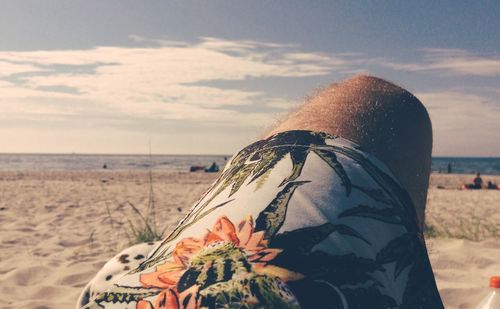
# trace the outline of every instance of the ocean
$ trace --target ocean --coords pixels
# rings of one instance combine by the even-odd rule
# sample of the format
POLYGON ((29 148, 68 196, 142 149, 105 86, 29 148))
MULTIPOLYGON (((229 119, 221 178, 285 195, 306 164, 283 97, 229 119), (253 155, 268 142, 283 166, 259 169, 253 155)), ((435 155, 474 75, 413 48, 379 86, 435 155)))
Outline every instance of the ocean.
POLYGON ((448 173, 448 164, 451 163, 451 167, 452 173, 463 174, 473 174, 479 172, 485 175, 500 175, 500 158, 496 157, 433 157, 432 160, 432 165, 431 167, 433 172, 448 173))
MULTIPOLYGON (((17 170, 21 171, 34 170, 95 170, 102 169, 105 164, 108 169, 121 170, 142 170, 151 168, 155 169, 178 170, 189 170, 190 166, 208 166, 215 162, 222 168, 230 157, 223 155, 152 155, 150 159, 150 155, 84 154, 0 154, 0 170, 17 170)), ((452 173, 465 174, 469 174, 480 172, 485 175, 500 175, 500 158, 456 157, 434 157, 432 160, 432 172, 448 173, 448 164, 451 163, 452 173)))
POLYGON ((190 166, 209 166, 214 162, 222 168, 230 157, 222 155, 133 155, 108 154, 0 154, 0 170, 17 170, 21 171, 36 170, 95 170, 102 169, 105 165, 107 169, 120 170, 146 170, 150 168, 156 169, 177 170, 189 170, 190 166))

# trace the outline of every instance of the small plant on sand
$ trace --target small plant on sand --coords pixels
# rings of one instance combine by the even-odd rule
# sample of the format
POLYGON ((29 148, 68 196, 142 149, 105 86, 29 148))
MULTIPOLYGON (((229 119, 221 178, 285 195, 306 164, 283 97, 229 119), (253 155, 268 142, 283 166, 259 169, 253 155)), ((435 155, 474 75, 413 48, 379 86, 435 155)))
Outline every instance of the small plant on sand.
POLYGON ((139 221, 140 225, 134 225, 133 221, 128 217, 126 217, 129 228, 127 235, 131 244, 150 242, 161 240, 167 227, 162 230, 157 227, 156 209, 153 186, 153 177, 152 170, 153 162, 151 152, 151 143, 149 146, 149 174, 148 172, 149 180, 149 194, 147 210, 145 215, 132 203, 128 201, 126 202, 128 206, 130 206, 136 216, 136 222, 139 221))
MULTIPOLYGON (((129 241, 130 245, 147 242, 152 242, 161 240, 168 226, 166 226, 162 229, 158 228, 156 206, 153 185, 153 176, 152 169, 153 163, 150 145, 149 158, 149 171, 148 175, 149 185, 149 194, 146 212, 141 211, 138 206, 129 201, 126 201, 118 206, 117 210, 121 212, 124 217, 127 224, 125 230, 125 234, 129 241), (124 211, 123 206, 128 206, 131 214, 124 211)), ((112 216, 112 212, 106 200, 105 202, 107 214, 112 229, 118 238, 119 232, 118 234, 117 227, 123 225, 124 221, 115 221, 112 216)))
POLYGON ((163 230, 159 230, 156 223, 156 214, 150 210, 155 206, 148 206, 148 211, 145 217, 140 210, 133 204, 127 201, 127 205, 130 206, 137 218, 140 223, 135 225, 130 218, 126 217, 127 223, 128 221, 129 230, 127 234, 130 244, 135 244, 147 242, 152 242, 157 241, 162 239, 166 228, 166 226, 163 230))
POLYGON ((430 224, 425 223, 423 231, 426 238, 430 238, 439 237, 439 234, 434 226, 430 224))

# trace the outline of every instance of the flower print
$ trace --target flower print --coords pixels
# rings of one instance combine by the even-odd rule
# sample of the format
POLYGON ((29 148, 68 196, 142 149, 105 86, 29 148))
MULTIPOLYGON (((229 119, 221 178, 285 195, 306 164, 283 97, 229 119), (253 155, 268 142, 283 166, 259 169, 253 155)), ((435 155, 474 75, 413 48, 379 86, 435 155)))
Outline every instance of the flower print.
POLYGON ((185 308, 224 307, 224 305, 241 303, 250 309, 262 302, 278 304, 283 307, 299 307, 293 294, 286 286, 287 281, 298 280, 304 278, 302 274, 267 263, 276 257, 283 250, 268 247, 268 242, 264 237, 264 231, 255 231, 253 218, 249 216, 236 226, 224 215, 217 220, 212 229, 207 231, 203 238, 187 237, 177 243, 172 255, 172 259, 156 267, 156 271, 140 275, 140 281, 144 287, 162 289, 161 293, 156 297, 154 304, 146 300, 142 300, 137 304, 137 309, 161 308, 185 308))

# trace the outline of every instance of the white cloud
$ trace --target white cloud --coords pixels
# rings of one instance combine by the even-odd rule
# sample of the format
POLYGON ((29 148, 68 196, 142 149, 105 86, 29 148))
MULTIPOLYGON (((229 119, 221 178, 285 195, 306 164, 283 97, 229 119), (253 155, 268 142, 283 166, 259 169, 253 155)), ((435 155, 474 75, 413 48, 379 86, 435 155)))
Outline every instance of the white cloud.
POLYGON ((272 49, 291 48, 295 48, 300 47, 296 44, 286 44, 267 42, 263 42, 251 40, 222 40, 218 38, 210 37, 203 37, 200 45, 207 48, 215 50, 224 51, 246 52, 248 50, 254 50, 258 48, 261 49, 265 48, 272 49))
POLYGON ((500 145, 498 141, 500 129, 500 102, 494 100, 490 98, 460 91, 445 91, 441 92, 433 92, 417 93, 417 97, 424 103, 428 110, 433 124, 434 140, 434 155, 448 155, 452 154, 458 156, 483 155, 498 155, 500 152, 500 145))
MULTIPOLYGON (((168 119, 205 119, 210 115, 216 120, 226 121, 222 119, 230 115, 233 122, 241 121, 244 116, 234 117, 236 113, 224 107, 229 106, 248 105, 265 99, 262 92, 199 85, 203 82, 221 80, 241 80, 249 78, 274 77, 299 77, 325 75, 344 64, 341 60, 317 53, 298 53, 289 45, 285 45, 247 41, 231 41, 212 38, 204 38, 198 43, 182 45, 178 42, 170 45, 164 41, 159 41, 157 47, 101 47, 85 50, 68 50, 13 52, 0 52, 0 64, 5 66, 4 76, 15 73, 33 72, 34 68, 44 67, 44 74, 31 74, 21 77, 17 83, 1 83, 0 105, 6 111, 12 110, 8 105, 17 104, 16 110, 34 111, 33 104, 42 104, 39 100, 58 99, 76 102, 74 106, 78 112, 85 112, 82 101, 97 103, 103 111, 121 113, 136 117, 150 117, 168 119), (83 73, 78 71, 79 67, 72 70, 72 66, 94 66, 96 71, 83 73), (72 89, 74 92, 57 92, 57 88, 72 89), (66 69, 62 70, 55 65, 64 65, 66 69)), ((134 37, 137 41, 142 38, 134 37)))
POLYGON ((423 50, 424 54, 423 61, 418 63, 399 63, 381 59, 377 59, 374 63, 397 70, 417 72, 424 71, 441 71, 449 74, 462 75, 489 76, 500 76, 500 55, 484 56, 476 55, 465 50, 457 49, 450 49, 428 48, 423 50))
POLYGON ((40 71, 42 70, 38 67, 32 65, 15 63, 10 62, 6 61, 2 61, 2 59, 0 59, 0 78, 2 78, 6 77, 10 75, 26 72, 33 72, 40 71))
MULTIPOLYGON (((114 124, 113 119, 127 119, 144 123, 151 121, 171 120, 198 123, 224 131, 230 129, 255 131, 279 117, 269 111, 284 111, 295 106, 297 102, 258 90, 244 90, 229 86, 224 81, 280 77, 285 78, 297 78, 329 75, 333 72, 361 72, 368 65, 390 67, 397 70, 465 75, 494 76, 500 74, 500 59, 496 56, 478 56, 463 50, 437 49, 425 49, 422 63, 397 63, 381 59, 365 59, 359 54, 328 54, 316 52, 302 52, 297 45, 267 43, 244 40, 223 40, 205 37, 196 43, 174 42, 132 36, 136 42, 150 43, 151 47, 117 47, 107 46, 81 50, 21 51, 0 51, 0 119, 4 124, 18 121, 19 127, 24 124, 23 135, 16 135, 5 124, 3 128, 12 138, 29 136, 29 122, 45 122, 47 143, 57 144, 59 133, 50 128, 52 121, 64 121, 76 131, 76 126, 81 125, 79 132, 67 137, 68 141, 87 133, 87 123, 102 125, 93 119, 110 119, 105 125, 114 124), (227 86, 216 86, 218 81, 227 86)), ((500 112, 497 101, 463 89, 458 91, 425 92, 418 95, 428 107, 434 125, 436 153, 471 155, 471 150, 463 147, 472 141, 483 150, 500 153, 498 139, 500 112)), ((103 132, 96 130, 93 134, 96 139, 103 132)), ((140 134, 126 128, 131 135, 140 134)), ((10 146, 4 142, 0 147, 10 146)))

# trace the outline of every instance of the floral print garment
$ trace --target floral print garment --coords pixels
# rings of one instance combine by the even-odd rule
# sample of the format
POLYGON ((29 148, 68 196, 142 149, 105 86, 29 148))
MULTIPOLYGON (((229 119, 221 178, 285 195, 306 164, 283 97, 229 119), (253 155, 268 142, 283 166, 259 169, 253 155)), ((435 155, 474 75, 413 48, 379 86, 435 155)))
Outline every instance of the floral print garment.
POLYGON ((190 210, 188 214, 140 266, 122 277, 117 284, 95 298, 87 308, 388 308, 443 308, 435 283, 422 235, 419 231, 414 207, 409 196, 384 164, 350 141, 323 133, 306 131, 287 131, 249 145, 234 156, 227 165, 219 178, 190 210))

